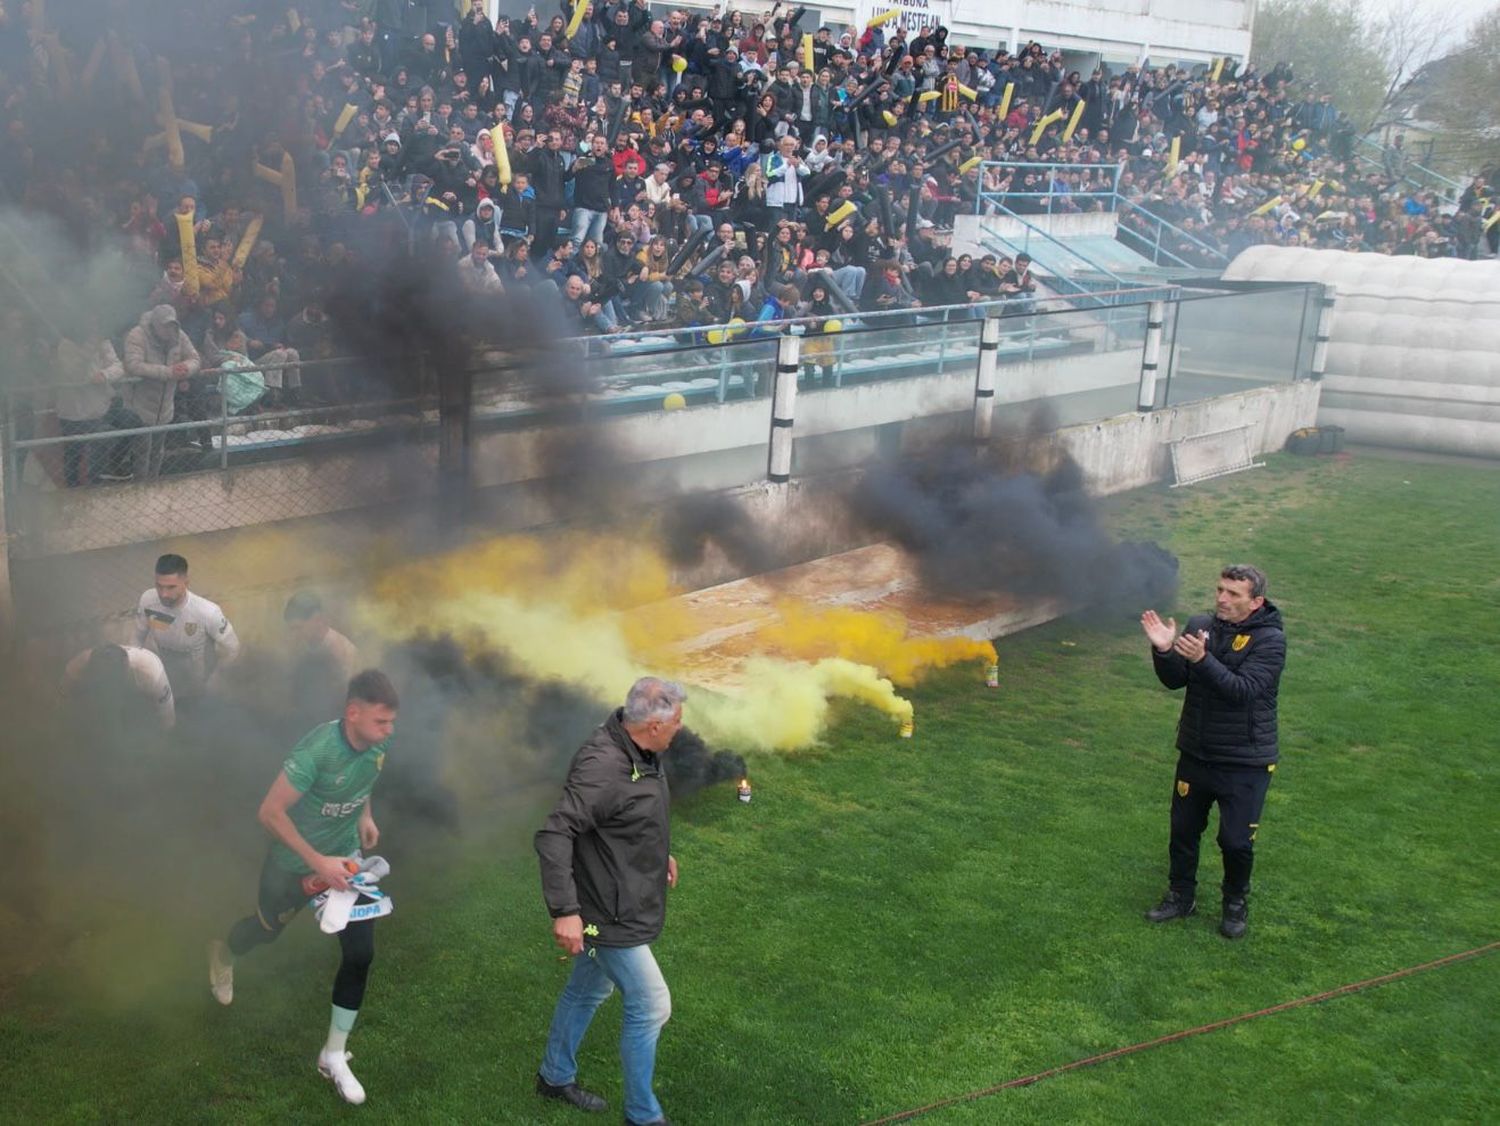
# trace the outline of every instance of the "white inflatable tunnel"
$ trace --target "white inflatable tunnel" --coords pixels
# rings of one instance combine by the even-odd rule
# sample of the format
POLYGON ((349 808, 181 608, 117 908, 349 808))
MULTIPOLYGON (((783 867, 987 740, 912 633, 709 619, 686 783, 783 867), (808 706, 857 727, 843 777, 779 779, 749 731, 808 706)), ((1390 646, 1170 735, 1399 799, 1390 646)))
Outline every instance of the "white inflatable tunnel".
POLYGON ((1494 458, 1500 457, 1500 260, 1474 261, 1260 246, 1242 252, 1223 273, 1228 281, 1315 281, 1336 288, 1318 422, 1345 427, 1350 441, 1494 458))

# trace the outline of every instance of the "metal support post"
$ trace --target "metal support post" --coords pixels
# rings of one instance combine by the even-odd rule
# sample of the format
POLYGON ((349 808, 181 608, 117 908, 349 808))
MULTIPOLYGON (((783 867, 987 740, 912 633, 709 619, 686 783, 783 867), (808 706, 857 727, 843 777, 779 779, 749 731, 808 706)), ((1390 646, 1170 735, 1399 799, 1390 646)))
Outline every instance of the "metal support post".
POLYGON ((800 367, 800 337, 788 333, 779 338, 772 398, 773 404, 768 464, 768 480, 780 484, 790 481, 793 449, 793 429, 798 379, 800 367))
POLYGON ((1310 377, 1315 380, 1322 380, 1326 370, 1327 350, 1330 337, 1333 312, 1336 299, 1336 286, 1325 282, 1318 303, 1319 308, 1313 351, 1310 377))
POLYGON ((987 443, 991 437, 1001 323, 999 317, 987 316, 982 323, 981 340, 979 348, 974 407, 973 433, 976 443, 987 443))
POLYGON ((1155 410, 1157 372, 1160 355, 1165 312, 1165 302, 1157 300, 1149 303, 1137 404, 1137 411, 1145 413, 1155 410))

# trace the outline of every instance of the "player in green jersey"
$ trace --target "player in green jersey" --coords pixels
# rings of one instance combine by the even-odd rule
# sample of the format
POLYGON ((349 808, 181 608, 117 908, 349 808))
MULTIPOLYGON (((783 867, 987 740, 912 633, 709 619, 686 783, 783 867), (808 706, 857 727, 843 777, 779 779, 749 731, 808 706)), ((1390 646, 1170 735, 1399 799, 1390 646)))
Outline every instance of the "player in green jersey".
MULTIPOLYGON (((374 849, 380 836, 368 800, 384 762, 398 707, 397 693, 384 673, 370 668, 349 681, 343 718, 316 726, 292 751, 261 805, 258 818, 273 837, 260 877, 257 911, 234 924, 225 940, 215 940, 210 947, 210 985, 216 999, 227 1006, 233 1000, 233 960, 255 947, 274 940, 311 897, 303 879, 311 877, 337 892, 350 889, 350 873, 344 861, 359 849, 374 849)), ((349 1069, 345 1046, 362 1001, 374 952, 374 917, 350 922, 338 933, 343 956, 333 986, 331 1027, 316 1066, 345 1100, 356 1105, 365 1101, 365 1090, 349 1069)))

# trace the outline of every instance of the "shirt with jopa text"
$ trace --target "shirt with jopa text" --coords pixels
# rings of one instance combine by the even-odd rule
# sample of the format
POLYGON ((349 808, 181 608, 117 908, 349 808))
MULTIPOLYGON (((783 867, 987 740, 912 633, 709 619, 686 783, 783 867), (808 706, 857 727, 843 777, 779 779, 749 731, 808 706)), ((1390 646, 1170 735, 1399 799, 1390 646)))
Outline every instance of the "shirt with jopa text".
MULTIPOLYGON (((325 856, 350 856, 359 846, 357 823, 383 766, 390 740, 357 752, 345 738, 341 719, 317 726, 306 735, 286 759, 282 767, 289 783, 303 795, 287 812, 295 828, 314 850, 325 856)), ((287 871, 304 874, 311 871, 299 856, 280 841, 274 841, 270 852, 275 863, 287 871)))

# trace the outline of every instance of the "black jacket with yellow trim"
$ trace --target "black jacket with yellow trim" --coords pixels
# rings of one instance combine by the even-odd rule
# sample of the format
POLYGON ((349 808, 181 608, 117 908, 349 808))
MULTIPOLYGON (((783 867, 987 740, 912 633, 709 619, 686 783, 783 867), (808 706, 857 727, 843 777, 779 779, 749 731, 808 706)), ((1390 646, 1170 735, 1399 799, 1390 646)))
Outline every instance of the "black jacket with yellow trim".
POLYGON ((1208 631, 1207 653, 1196 665, 1172 650, 1164 654, 1152 649, 1154 667, 1159 680, 1169 689, 1187 688, 1175 746, 1183 753, 1212 764, 1231 766, 1265 766, 1279 761, 1277 706, 1279 682, 1285 661, 1286 646, 1281 614, 1268 600, 1238 626, 1206 614, 1191 617, 1184 632, 1208 631))
POLYGON ((574 756, 560 801, 535 836, 535 847, 540 859, 544 900, 553 918, 576 914, 581 915, 589 941, 604 946, 633 946, 653 942, 664 926, 670 844, 669 788, 659 757, 638 747, 625 731, 619 708, 589 738, 574 756))

